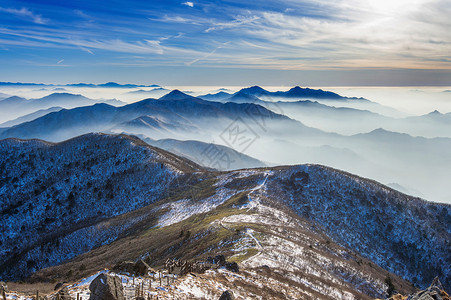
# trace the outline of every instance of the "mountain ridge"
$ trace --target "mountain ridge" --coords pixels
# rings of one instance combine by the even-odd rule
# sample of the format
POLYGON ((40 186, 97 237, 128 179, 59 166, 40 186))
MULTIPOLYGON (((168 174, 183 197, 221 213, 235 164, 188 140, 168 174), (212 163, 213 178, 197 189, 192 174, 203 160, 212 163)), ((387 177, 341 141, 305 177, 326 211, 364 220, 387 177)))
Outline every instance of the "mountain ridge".
MULTIPOLYGON (((307 224, 300 228, 315 228, 349 251, 353 251, 423 287, 430 281, 430 276, 441 276, 445 285, 450 283, 451 271, 446 263, 450 259, 450 241, 451 206, 427 201, 405 195, 383 185, 342 171, 318 165, 285 166, 224 172, 212 172, 168 152, 147 145, 137 138, 124 135, 115 136, 100 134, 90 134, 57 144, 40 141, 27 141, 12 139, 0 141, 2 172, 17 172, 2 174, 4 189, 0 192, 12 195, 0 227, 4 230, 2 256, 11 258, 2 262, 2 270, 25 270, 32 271, 47 266, 58 265, 68 258, 69 240, 77 240, 78 258, 65 263, 79 265, 88 257, 100 255, 94 246, 100 246, 99 251, 117 251, 115 247, 131 238, 132 232, 164 232, 169 228, 191 224, 203 224, 198 234, 211 236, 204 231, 217 223, 196 223, 199 217, 218 214, 219 220, 225 224, 234 224, 236 218, 248 218, 244 212, 258 215, 253 222, 263 217, 268 205, 280 210, 286 210, 307 224), (71 231, 59 231, 58 243, 52 238, 47 243, 37 242, 41 250, 17 242, 10 234, 30 220, 26 214, 40 216, 34 219, 37 224, 26 225, 27 230, 57 226, 75 224, 71 231), (92 214, 97 215, 98 211, 79 211, 86 206, 93 187, 101 187, 102 197, 108 199, 99 216, 108 218, 91 219, 95 222, 83 228, 76 227, 76 222, 66 222, 75 216, 83 218, 92 214), (52 220, 42 201, 55 201, 60 196, 53 196, 52 186, 61 186, 59 194, 63 196, 60 210, 68 215, 58 214, 52 220), (153 193, 152 200, 141 204, 140 195, 147 189, 153 193), (47 167, 48 179, 39 177, 39 183, 35 180, 42 167, 47 167), (103 184, 87 184, 83 178, 95 180, 99 175, 103 184), (108 221, 110 217, 119 218, 108 227, 96 226, 108 221), (119 196, 129 200, 127 207, 118 206, 119 196), (171 189, 155 193, 156 186, 166 186, 172 185, 171 189), (14 250, 9 246, 13 241, 22 250, 14 250), (4 269, 15 260, 22 264, 4 269), (4 231, 6 222, 15 226, 4 231), (154 176, 164 170, 160 181, 154 176), (147 161, 145 152, 155 157, 147 161), (108 177, 115 183, 108 188, 108 177), (114 192, 111 199, 107 192, 112 188, 114 192), (224 208, 227 212, 226 220, 221 212, 224 208), (36 205, 27 209, 30 200, 36 205), (90 171, 97 175, 86 176, 90 171), (51 157, 57 161, 50 164, 51 157), (16 164, 22 168, 14 167, 10 164, 16 164), (58 176, 51 172, 62 172, 58 176), (149 178, 155 178, 143 185, 149 178), (430 238, 425 241, 423 234, 430 238), (377 239, 377 247, 372 247, 377 239), (16 192, 20 185, 20 194, 16 192)), ((282 255, 279 248, 270 245, 273 233, 265 232, 256 225, 247 225, 261 233, 261 243, 273 252, 260 251, 253 261, 253 254, 245 261, 254 265, 271 253, 282 255)), ((54 276, 59 267, 38 271, 39 276, 54 276)), ((374 282, 378 288, 368 286, 370 294, 381 296, 380 285, 374 282)), ((100 261, 92 266, 107 266, 100 261)), ((170 244, 160 249, 165 253, 170 244)), ((377 270, 379 278, 386 275, 377 270)), ((142 253, 137 247, 132 253, 142 253)), ((353 264, 351 269, 358 268, 358 263, 353 264)), ((154 263, 161 262, 157 255, 154 263)))

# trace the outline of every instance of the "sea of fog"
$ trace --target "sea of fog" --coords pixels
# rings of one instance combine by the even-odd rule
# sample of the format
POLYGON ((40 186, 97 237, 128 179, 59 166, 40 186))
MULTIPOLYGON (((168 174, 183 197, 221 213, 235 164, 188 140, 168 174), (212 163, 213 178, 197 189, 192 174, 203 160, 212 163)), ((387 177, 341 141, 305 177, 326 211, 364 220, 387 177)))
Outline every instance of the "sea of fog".
MULTIPOLYGON (((451 112, 451 87, 311 87, 315 89, 319 88, 337 93, 343 96, 354 97, 362 97, 367 99, 396 109, 408 115, 422 115, 437 110, 442 113, 447 113, 451 112)), ((81 94, 89 98, 96 99, 117 99, 127 103, 135 102, 147 98, 157 98, 169 92, 170 90, 177 89, 194 96, 223 91, 231 93, 241 90, 242 86, 164 86, 160 89, 148 87, 130 88, 105 88, 97 87, 93 88, 62 86, 27 86, 25 87, 4 87, 0 88, 0 93, 28 98, 38 98, 43 97, 52 93, 70 93, 81 94), (141 93, 145 91, 154 92, 149 94, 141 93)), ((270 91, 285 91, 291 88, 287 86, 261 86, 270 91)))
MULTIPOLYGON (((156 139, 174 138, 180 140, 195 140, 207 143, 216 143, 244 153, 269 165, 317 163, 343 170, 387 184, 399 190, 434 201, 451 203, 451 195, 449 188, 451 161, 451 115, 432 114, 428 116, 417 118, 410 116, 422 116, 437 110, 442 114, 451 113, 451 87, 312 87, 334 92, 347 97, 361 97, 382 105, 368 104, 365 100, 358 110, 335 108, 346 105, 346 101, 338 102, 334 100, 317 103, 279 105, 275 111, 301 122, 296 124, 280 121, 286 119, 268 120, 272 127, 261 129, 257 125, 254 129, 258 137, 253 144, 245 149, 237 148, 224 140, 224 133, 231 125, 231 119, 212 120, 207 118, 188 116, 179 120, 170 113, 161 117, 171 121, 168 126, 179 128, 163 131, 163 136, 157 134, 158 129, 148 128, 120 127, 124 124, 115 124, 108 127, 71 128, 72 134, 63 138, 68 138, 92 131, 125 132, 132 134, 142 134, 146 137, 156 139), (192 132, 184 130, 191 127, 199 129, 192 132), (377 114, 373 112, 377 109, 388 114, 377 114)), ((119 106, 149 98, 158 98, 176 89, 193 96, 226 92, 231 94, 240 90, 242 86, 176 86, 127 88, 123 87, 28 86, 1 86, 0 91, 1 100, 7 96, 18 96, 30 99, 37 99, 53 93, 64 93, 79 94, 95 100, 117 99, 123 102, 119 106)), ((270 86, 261 86, 268 91, 287 91, 292 87, 270 86)), ((287 98, 263 99, 269 101, 296 101, 307 99, 287 98)), ((43 132, 39 132, 41 138, 53 141, 61 140, 43 132)), ((59 132, 56 129, 41 123, 42 131, 59 132)), ((99 120, 89 120, 90 116, 86 116, 88 124, 97 124, 99 120)), ((12 114, 4 113, 4 117, 13 119, 12 114)), ((263 104, 270 110, 272 105, 263 104)), ((23 135, 29 137, 26 130, 23 135)), ((52 124, 61 120, 55 120, 52 124)))

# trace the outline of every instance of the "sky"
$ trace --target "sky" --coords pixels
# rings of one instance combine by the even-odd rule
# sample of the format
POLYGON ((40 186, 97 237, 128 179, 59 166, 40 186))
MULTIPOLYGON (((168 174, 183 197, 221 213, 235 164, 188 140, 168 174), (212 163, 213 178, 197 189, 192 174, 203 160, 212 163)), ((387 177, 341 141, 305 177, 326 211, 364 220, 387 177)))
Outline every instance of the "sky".
POLYGON ((222 1, 213 0, 197 1, 139 1, 135 0, 85 1, 36 0, 32 1, 0 0, 0 81, 40 82, 45 83, 108 82, 173 85, 252 85, 370 86, 451 86, 451 0, 327 0, 222 1))

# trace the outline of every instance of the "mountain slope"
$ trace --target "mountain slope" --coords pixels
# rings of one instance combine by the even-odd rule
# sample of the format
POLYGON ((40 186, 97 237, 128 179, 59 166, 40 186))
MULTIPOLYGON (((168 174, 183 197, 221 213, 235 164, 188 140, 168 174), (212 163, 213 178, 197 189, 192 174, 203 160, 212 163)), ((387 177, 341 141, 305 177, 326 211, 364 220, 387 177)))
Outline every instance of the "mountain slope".
MULTIPOLYGON (((254 274, 258 278, 273 278, 273 293, 288 289, 294 298, 337 298, 366 299, 385 296, 384 278, 388 274, 375 263, 423 287, 431 281, 431 276, 439 275, 448 289, 451 279, 450 260, 451 206, 429 202, 402 194, 375 182, 323 166, 307 165, 254 169, 218 173, 207 171, 186 160, 127 136, 89 135, 58 144, 35 141, 1 140, 2 199, 7 201, 0 225, 2 230, 1 278, 17 278, 19 274, 27 274, 43 267, 52 266, 35 274, 35 279, 75 279, 125 260, 145 258, 154 266, 161 266, 166 258, 201 259, 221 252, 239 262, 246 274, 254 274)), ((410 292, 412 286, 391 274, 400 291, 410 292)))
POLYGON ((0 144, 1 187, 0 191, 2 221, 0 221, 1 237, 1 277, 10 277, 27 276, 33 271, 69 259, 104 243, 111 242, 115 235, 119 234, 127 227, 96 232, 95 224, 106 218, 123 214, 154 202, 166 196, 169 184, 184 173, 203 170, 197 165, 187 160, 175 156, 163 150, 152 147, 135 138, 124 136, 109 136, 98 134, 90 134, 57 144, 34 140, 25 141, 14 139, 3 140, 0 144))
POLYGON ((117 122, 126 121, 126 119, 122 119, 120 114, 118 114, 119 108, 105 104, 96 104, 92 106, 80 107, 72 109, 64 109, 60 111, 51 113, 31 121, 27 122, 8 128, 4 128, 0 135, 3 138, 37 138, 55 141, 60 141, 90 132, 103 131, 107 130, 113 126, 117 122))
POLYGON ((182 156, 195 162, 203 166, 223 171, 238 169, 262 167, 267 166, 263 162, 242 153, 240 153, 228 147, 211 143, 205 143, 197 141, 182 141, 171 139, 154 140, 147 138, 143 138, 144 141, 153 146, 158 147, 175 154, 182 156))
POLYGON ((39 110, 30 114, 26 115, 23 116, 13 120, 0 124, 0 127, 10 127, 23 123, 28 122, 43 116, 49 113, 59 111, 63 109, 64 108, 60 107, 56 106, 57 107, 53 107, 46 109, 39 110))
POLYGON ((123 105, 124 103, 115 99, 109 100, 95 100, 79 95, 67 93, 54 93, 38 99, 27 99, 15 96, 0 101, 0 120, 4 120, 8 121, 25 115, 33 113, 39 110, 44 110, 53 107, 62 107, 68 109, 83 106, 93 105, 97 103, 107 103, 113 105, 123 105))

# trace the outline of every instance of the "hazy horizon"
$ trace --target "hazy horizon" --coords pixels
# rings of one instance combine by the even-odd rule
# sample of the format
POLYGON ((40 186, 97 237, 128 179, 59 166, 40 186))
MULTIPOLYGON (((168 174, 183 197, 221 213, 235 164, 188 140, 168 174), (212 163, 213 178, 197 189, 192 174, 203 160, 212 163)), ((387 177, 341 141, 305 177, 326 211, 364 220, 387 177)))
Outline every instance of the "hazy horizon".
MULTIPOLYGON (((367 86, 307 86, 299 84, 303 88, 321 89, 334 92, 347 97, 362 97, 367 99, 396 109, 409 115, 423 115, 437 110, 442 113, 447 113, 451 112, 451 85, 447 86, 411 86, 407 87, 367 86)), ((155 84, 165 89, 165 90, 152 96, 132 95, 127 93, 139 90, 146 90, 150 91, 156 88, 146 87, 128 88, 124 87, 114 88, 64 86, 67 84, 62 84, 50 83, 52 85, 36 86, 4 86, 0 87, 0 92, 27 98, 39 98, 54 93, 68 92, 69 93, 81 94, 87 97, 95 99, 101 99, 114 98, 129 103, 138 101, 148 98, 158 98, 172 90, 177 89, 194 96, 218 92, 224 89, 230 93, 236 92, 243 88, 250 87, 246 85, 167 85, 169 86, 161 85, 157 82, 151 82, 142 85, 150 85, 155 84), (63 86, 64 90, 53 90, 58 88, 63 86), (48 89, 42 90, 44 86, 48 89)), ((258 85, 269 91, 286 91, 295 86, 293 85, 258 85)), ((88 84, 99 84, 106 83, 106 81, 101 81, 98 83, 82 82, 88 84)), ((133 82, 122 82, 119 84, 141 84, 133 82)))

